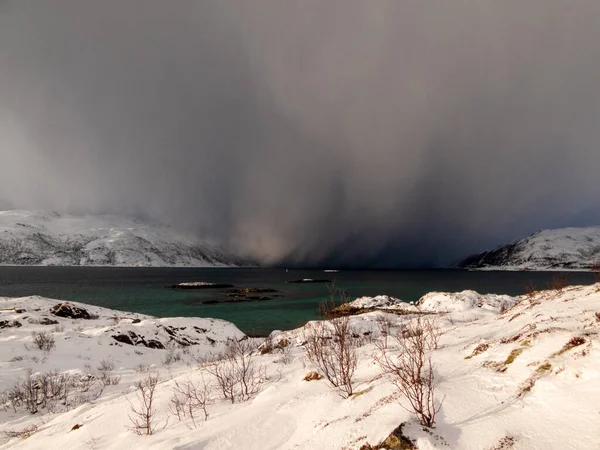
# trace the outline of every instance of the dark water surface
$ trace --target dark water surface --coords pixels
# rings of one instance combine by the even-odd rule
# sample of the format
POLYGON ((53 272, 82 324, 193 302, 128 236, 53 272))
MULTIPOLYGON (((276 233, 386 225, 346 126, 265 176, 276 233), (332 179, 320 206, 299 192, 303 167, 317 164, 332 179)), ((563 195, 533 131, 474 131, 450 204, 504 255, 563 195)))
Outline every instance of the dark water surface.
POLYGON ((162 317, 183 316, 215 317, 231 321, 246 333, 264 334, 276 329, 291 329, 317 317, 317 305, 328 294, 325 284, 291 284, 285 282, 303 278, 324 279, 335 279, 337 286, 347 290, 352 299, 359 296, 385 294, 398 297, 405 301, 415 301, 429 291, 457 291, 472 289, 482 293, 522 294, 529 282, 538 288, 546 288, 556 275, 564 275, 569 284, 590 284, 594 282, 593 274, 574 272, 563 273, 551 272, 476 272, 460 270, 362 270, 325 273, 321 270, 250 269, 142 268, 42 267, 0 267, 0 296, 20 296, 39 295, 52 298, 77 301, 119 310, 138 312, 162 317), (224 300, 223 290, 182 291, 166 289, 166 286, 187 281, 205 281, 231 284, 237 287, 266 287, 280 290, 281 298, 253 302, 205 304, 205 301, 224 300))

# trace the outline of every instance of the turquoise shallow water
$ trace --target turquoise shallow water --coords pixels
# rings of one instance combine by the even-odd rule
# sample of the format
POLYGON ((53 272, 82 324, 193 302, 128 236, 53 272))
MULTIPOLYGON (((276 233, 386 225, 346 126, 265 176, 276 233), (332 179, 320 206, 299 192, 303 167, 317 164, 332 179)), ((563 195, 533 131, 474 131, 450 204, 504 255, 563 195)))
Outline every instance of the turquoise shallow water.
MULTIPOLYGON (((82 302, 115 309, 138 312, 162 317, 177 316, 221 318, 233 322, 244 332, 261 335, 276 329, 291 329, 317 317, 317 305, 328 295, 325 284, 291 284, 285 282, 303 278, 324 279, 335 279, 337 286, 346 289, 352 298, 365 295, 385 294, 398 297, 406 301, 415 301, 429 291, 456 291, 472 289, 482 293, 503 293, 514 295, 523 293, 526 285, 530 282, 538 288, 546 288, 557 272, 472 272, 460 270, 384 270, 342 271, 338 273, 325 273, 321 270, 249 269, 132 268, 46 267, 0 267, 0 296, 19 296, 36 295, 82 302), (205 302, 225 299, 223 290, 182 291, 166 289, 166 286, 187 281, 205 281, 231 284, 237 287, 267 287, 277 289, 282 298, 253 302, 205 304, 205 302)), ((590 273, 563 273, 569 284, 591 284, 595 280, 590 273)))

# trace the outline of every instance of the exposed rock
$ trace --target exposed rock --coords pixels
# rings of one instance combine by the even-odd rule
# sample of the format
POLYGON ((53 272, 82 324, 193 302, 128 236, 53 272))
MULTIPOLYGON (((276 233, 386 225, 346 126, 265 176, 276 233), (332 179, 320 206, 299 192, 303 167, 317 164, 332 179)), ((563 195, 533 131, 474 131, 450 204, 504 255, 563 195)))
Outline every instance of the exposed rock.
POLYGON ((73 319, 83 319, 88 320, 92 319, 92 316, 86 309, 79 307, 73 305, 68 302, 64 302, 54 306, 50 311, 55 316, 73 319))
POLYGON ((136 346, 143 346, 148 348, 159 349, 165 349, 165 347, 160 341, 152 339, 147 340, 142 336, 135 333, 131 331, 128 331, 127 334, 123 333, 118 335, 113 335, 112 338, 119 342, 129 345, 136 346))
POLYGON ((44 317, 37 322, 41 325, 57 325, 59 322, 55 320, 50 319, 46 317, 44 317))
POLYGON ((0 329, 7 328, 18 328, 22 326, 22 325, 19 321, 15 320, 10 321, 6 320, 2 320, 4 321, 0 321, 0 329))

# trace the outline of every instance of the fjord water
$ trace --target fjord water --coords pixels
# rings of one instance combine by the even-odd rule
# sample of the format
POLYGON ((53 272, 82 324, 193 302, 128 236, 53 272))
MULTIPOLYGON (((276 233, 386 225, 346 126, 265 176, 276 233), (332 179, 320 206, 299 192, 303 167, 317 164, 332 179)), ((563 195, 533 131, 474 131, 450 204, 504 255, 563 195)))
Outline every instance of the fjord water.
POLYGON ((54 267, 0 267, 0 296, 16 297, 35 295, 64 300, 77 301, 119 310, 143 313, 161 317, 185 316, 190 317, 213 317, 231 321, 247 334, 263 335, 275 329, 290 329, 300 326, 309 320, 317 318, 317 306, 327 295, 327 286, 322 283, 308 283, 294 284, 287 281, 307 278, 336 280, 336 286, 348 291, 351 298, 384 294, 400 298, 405 301, 415 301, 429 291, 457 291, 472 289, 482 293, 493 293, 515 295, 524 293, 527 284, 543 290, 557 275, 565 276, 568 284, 590 284, 594 282, 593 274, 580 272, 514 272, 447 270, 354 270, 326 273, 321 270, 242 268, 134 268, 54 267), (236 303, 221 303, 225 299, 224 290, 174 290, 165 288, 178 282, 202 281, 231 284, 237 287, 262 287, 277 289, 281 297, 270 300, 236 303), (216 300, 220 303, 207 303, 216 300))

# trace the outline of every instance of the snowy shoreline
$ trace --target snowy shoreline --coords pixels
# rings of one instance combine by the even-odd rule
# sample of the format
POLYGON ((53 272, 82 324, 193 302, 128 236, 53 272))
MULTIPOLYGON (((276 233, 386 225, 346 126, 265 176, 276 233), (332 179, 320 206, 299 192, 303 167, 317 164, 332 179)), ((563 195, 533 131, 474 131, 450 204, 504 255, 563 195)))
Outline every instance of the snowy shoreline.
POLYGON ((28 374, 66 373, 78 380, 100 380, 107 366, 116 384, 108 383, 97 398, 70 396, 73 407, 56 403, 51 411, 44 408, 32 415, 20 408, 12 409, 3 396, 4 409, 0 407, 0 448, 43 449, 47 448, 100 449, 119 448, 202 449, 359 449, 367 443, 377 445, 403 423, 402 432, 420 449, 454 448, 461 449, 561 449, 565 448, 590 449, 600 446, 600 427, 596 422, 600 371, 600 296, 598 285, 566 287, 560 291, 541 291, 522 298, 465 291, 458 293, 431 292, 413 305, 385 296, 359 298, 352 302, 353 307, 376 310, 350 317, 353 333, 360 337, 355 395, 344 399, 323 380, 303 381, 308 372, 318 369, 305 357, 305 336, 312 323, 295 330, 273 333, 270 341, 279 351, 254 353, 253 357, 262 369, 256 392, 245 401, 233 403, 222 399, 214 389, 208 409, 208 419, 192 422, 188 416, 179 421, 170 410, 170 395, 177 383, 211 380, 204 368, 211 355, 223 351, 231 340, 265 346, 264 339, 247 339, 234 325, 221 320, 204 318, 157 318, 78 303, 34 297, 0 299, 0 392, 6 392, 28 374), (431 351, 438 386, 437 395, 444 400, 434 428, 426 433, 411 414, 390 380, 372 360, 385 323, 393 330, 400 330, 424 312, 434 319, 440 331, 439 347, 431 351), (128 429, 131 403, 136 401, 135 384, 151 373, 158 374, 156 417, 163 427, 150 436, 137 436, 128 429), (36 347, 33 333, 50 333, 55 343, 47 352, 36 347), (30 437, 8 437, 12 433, 32 427, 30 437))

